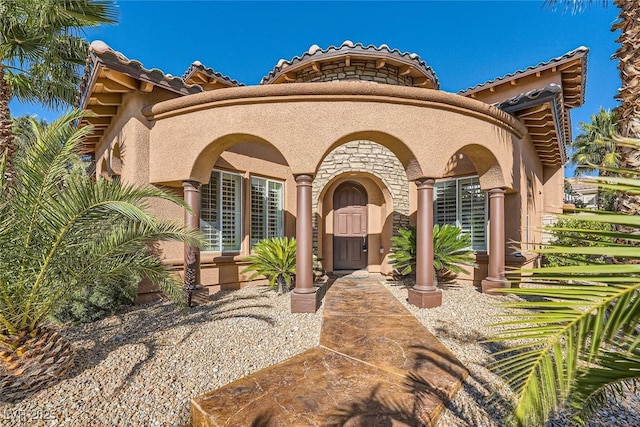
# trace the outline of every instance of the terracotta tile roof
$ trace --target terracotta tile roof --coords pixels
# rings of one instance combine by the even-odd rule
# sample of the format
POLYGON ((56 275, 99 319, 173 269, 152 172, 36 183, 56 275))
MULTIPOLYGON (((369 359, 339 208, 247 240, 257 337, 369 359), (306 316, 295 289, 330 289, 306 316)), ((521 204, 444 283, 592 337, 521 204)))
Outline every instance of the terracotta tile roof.
POLYGON ((244 84, 239 82, 238 81, 220 73, 216 71, 209 67, 205 67, 200 61, 194 61, 182 76, 182 80, 186 82, 197 72, 201 72, 209 77, 226 83, 230 86, 244 86, 244 84))
POLYGON ((557 96, 562 94, 562 88, 556 84, 551 84, 542 88, 536 89, 523 93, 521 93, 513 97, 493 105, 507 112, 512 112, 521 109, 524 104, 530 105, 532 101, 547 99, 550 97, 557 98, 557 96))
POLYGON ((129 59, 121 53, 112 49, 105 43, 99 40, 97 40, 91 43, 89 50, 89 55, 83 78, 80 87, 78 98, 78 106, 82 108, 88 94, 87 90, 91 84, 91 80, 93 76, 93 71, 99 63, 107 68, 114 70, 138 80, 147 82, 178 94, 185 95, 202 92, 202 88, 197 85, 188 85, 181 78, 166 74, 161 70, 156 68, 150 69, 145 68, 140 61, 129 59))
POLYGON ((332 45, 324 49, 321 48, 317 45, 312 45, 307 52, 290 60, 281 59, 274 68, 265 76, 261 79, 261 84, 266 84, 274 79, 281 73, 284 68, 293 67, 303 62, 312 62, 315 58, 320 59, 325 56, 339 55, 344 54, 345 56, 350 54, 356 56, 359 54, 370 56, 374 56, 378 54, 394 56, 406 63, 411 63, 415 68, 419 69, 425 74, 430 76, 434 83, 435 88, 439 89, 439 82, 433 69, 424 62, 417 53, 403 52, 397 49, 391 49, 385 43, 379 46, 371 45, 366 46, 361 43, 354 43, 348 40, 338 46, 332 45))
POLYGON ((555 65, 571 60, 579 58, 585 58, 582 69, 582 94, 585 90, 587 66, 586 57, 589 51, 587 47, 581 46, 569 52, 568 52, 561 56, 553 58, 547 61, 510 73, 504 75, 484 82, 465 89, 457 93, 464 96, 469 94, 501 83, 505 81, 520 77, 526 74, 530 74, 544 68, 549 68, 555 65))

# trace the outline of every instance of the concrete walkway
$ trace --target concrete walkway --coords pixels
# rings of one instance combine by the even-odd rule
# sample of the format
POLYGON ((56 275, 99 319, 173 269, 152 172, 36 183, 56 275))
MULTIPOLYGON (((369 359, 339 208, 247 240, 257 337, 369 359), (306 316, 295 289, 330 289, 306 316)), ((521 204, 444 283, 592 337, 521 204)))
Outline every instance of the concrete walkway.
POLYGON ((207 426, 354 426, 369 427, 434 425, 441 413, 445 402, 457 392, 468 372, 462 365, 382 284, 384 277, 374 276, 358 279, 347 276, 336 280, 327 292, 324 302, 324 315, 319 346, 194 399, 192 403, 192 422, 194 427, 207 426))

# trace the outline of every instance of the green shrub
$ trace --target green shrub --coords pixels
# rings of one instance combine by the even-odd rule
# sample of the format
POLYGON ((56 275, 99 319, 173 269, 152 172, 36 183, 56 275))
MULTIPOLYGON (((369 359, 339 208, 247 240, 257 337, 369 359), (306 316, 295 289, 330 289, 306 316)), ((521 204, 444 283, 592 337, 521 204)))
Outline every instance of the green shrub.
MULTIPOLYGON (((588 233, 585 231, 598 231, 607 232, 612 231, 612 226, 608 223, 575 219, 560 219, 553 227, 547 227, 554 237, 550 244, 551 246, 574 247, 587 247, 600 246, 613 243, 610 236, 588 233)), ((605 258, 601 256, 578 254, 548 253, 544 255, 544 264, 551 267, 592 264, 597 263, 601 264, 605 262, 605 258)))
POLYGON ((292 238, 281 237, 260 240, 254 247, 252 253, 246 260, 251 263, 242 273, 251 271, 255 272, 248 278, 251 280, 257 277, 264 276, 269 280, 269 284, 272 288, 277 286, 279 294, 288 291, 292 284, 296 271, 296 240, 292 238))
MULTIPOLYGON (((436 224, 433 229, 434 241, 434 266, 437 278, 450 277, 452 273, 468 272, 463 266, 476 267, 474 253, 470 235, 462 232, 461 228, 448 224, 442 225, 436 224)), ((399 236, 392 237, 393 252, 390 256, 395 269, 400 275, 408 275, 416 269, 416 254, 417 240, 416 228, 410 226, 399 230, 399 236)))
POLYGON ((117 309, 123 306, 132 304, 137 294, 137 288, 138 280, 126 281, 122 280, 117 283, 95 283, 78 289, 74 294, 71 300, 61 307, 54 315, 55 319, 62 322, 83 323, 87 323, 95 321, 111 315, 115 313, 117 309))

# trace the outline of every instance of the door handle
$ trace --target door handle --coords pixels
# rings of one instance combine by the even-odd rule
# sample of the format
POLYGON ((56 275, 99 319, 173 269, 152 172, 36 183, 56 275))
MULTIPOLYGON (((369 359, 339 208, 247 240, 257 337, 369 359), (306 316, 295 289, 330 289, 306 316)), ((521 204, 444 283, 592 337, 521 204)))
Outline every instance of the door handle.
POLYGON ((363 234, 362 239, 363 237, 362 248, 363 252, 367 252, 368 251, 366 239, 366 235, 363 234))

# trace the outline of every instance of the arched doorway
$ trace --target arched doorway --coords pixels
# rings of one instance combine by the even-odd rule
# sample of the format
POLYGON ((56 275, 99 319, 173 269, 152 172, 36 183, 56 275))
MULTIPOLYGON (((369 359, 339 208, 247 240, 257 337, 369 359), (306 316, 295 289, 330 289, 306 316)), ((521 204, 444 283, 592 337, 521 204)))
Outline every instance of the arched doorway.
POLYGON ((333 239, 334 257, 334 270, 352 270, 366 268, 367 264, 368 223, 367 218, 367 193, 363 186, 353 181, 347 181, 336 188, 333 201, 334 207, 334 235, 333 239))

